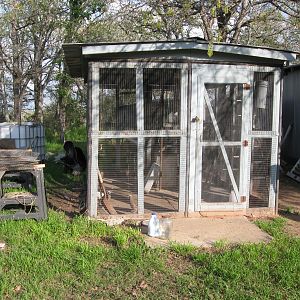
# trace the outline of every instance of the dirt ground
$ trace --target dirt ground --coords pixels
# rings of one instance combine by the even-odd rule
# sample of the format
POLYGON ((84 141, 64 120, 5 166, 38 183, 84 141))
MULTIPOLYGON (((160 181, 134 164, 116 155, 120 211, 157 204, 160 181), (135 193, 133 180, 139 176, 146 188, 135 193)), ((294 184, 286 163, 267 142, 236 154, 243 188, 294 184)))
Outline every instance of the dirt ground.
MULTIPOLYGON (((279 214, 288 219, 286 228, 287 232, 300 236, 300 183, 297 182, 284 175, 282 175, 280 179, 279 196, 279 214)), ((85 196, 85 191, 83 191, 82 187, 78 186, 71 189, 73 190, 68 190, 63 187, 52 188, 47 190, 47 197, 49 206, 56 210, 63 211, 67 216, 71 218, 76 215, 80 214, 79 207, 80 201, 83 201, 85 196)))
POLYGON ((287 232, 295 235, 300 236, 300 183, 284 175, 282 175, 280 179, 279 192, 279 214, 288 219, 286 228, 287 232))
POLYGON ((279 209, 284 210, 292 210, 300 213, 300 183, 284 175, 283 174, 280 178, 279 191, 279 209))
POLYGON ((69 190, 63 187, 57 187, 55 188, 47 189, 47 200, 50 208, 53 208, 54 210, 61 211, 65 213, 67 217, 71 218, 75 216, 80 214, 79 206, 84 197, 85 191, 80 187, 69 190))
MULTIPOLYGON (((223 241, 225 243, 232 244, 270 242, 272 238, 268 234, 260 229, 252 222, 243 216, 238 216, 234 217, 212 218, 203 218, 173 219, 171 232, 169 238, 170 241, 177 242, 183 244, 190 244, 199 247, 210 248, 217 242, 223 241)), ((167 241, 163 240, 157 239, 146 236, 146 243, 150 246, 156 246, 160 242, 162 246, 167 241)))

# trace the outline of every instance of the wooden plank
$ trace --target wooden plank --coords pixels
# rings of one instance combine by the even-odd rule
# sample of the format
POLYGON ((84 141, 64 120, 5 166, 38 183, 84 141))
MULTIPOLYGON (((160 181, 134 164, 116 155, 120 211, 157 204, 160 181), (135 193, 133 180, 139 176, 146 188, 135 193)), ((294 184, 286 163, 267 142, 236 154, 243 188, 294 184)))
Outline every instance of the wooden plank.
POLYGON ((41 169, 45 167, 45 165, 43 164, 36 164, 36 162, 34 163, 19 164, 15 163, 16 164, 10 164, 2 165, 0 160, 0 171, 28 171, 37 169, 41 169))
POLYGON ((37 163, 40 161, 33 157, 0 157, 0 162, 4 164, 8 164, 8 165, 12 163, 24 164, 25 163, 37 163))
POLYGON ((0 157, 14 157, 27 156, 31 156, 32 152, 32 149, 0 149, 0 157))
POLYGON ((6 205, 19 205, 17 204, 26 205, 31 205, 35 204, 36 199, 37 201, 37 196, 30 196, 32 197, 26 196, 19 196, 11 198, 5 197, 5 196, 0 199, 0 206, 4 207, 6 205))
POLYGON ((0 148, 3 149, 14 149, 16 148, 15 144, 15 140, 14 139, 4 138, 2 139, 0 139, 0 148))
POLYGON ((145 181, 145 185, 144 189, 145 193, 149 193, 155 181, 157 181, 159 179, 160 171, 160 167, 157 163, 153 163, 146 177, 145 181))
POLYGON ((100 197, 102 201, 102 204, 109 214, 111 214, 116 215, 117 213, 114 208, 111 202, 111 200, 110 196, 106 191, 101 173, 98 169, 98 178, 100 194, 100 197))

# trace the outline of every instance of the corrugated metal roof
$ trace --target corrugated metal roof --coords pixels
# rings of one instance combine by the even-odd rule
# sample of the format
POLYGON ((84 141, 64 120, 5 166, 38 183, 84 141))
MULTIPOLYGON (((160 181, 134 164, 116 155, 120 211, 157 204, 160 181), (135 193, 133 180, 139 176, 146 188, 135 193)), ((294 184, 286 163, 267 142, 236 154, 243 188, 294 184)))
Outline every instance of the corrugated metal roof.
MULTIPOLYGON (((77 77, 83 76, 86 71, 86 66, 84 67, 87 58, 93 57, 94 60, 99 60, 104 54, 106 57, 119 55, 120 58, 127 53, 141 53, 145 52, 152 53, 154 58, 158 52, 177 51, 198 51, 207 52, 209 44, 207 41, 197 38, 192 38, 190 39, 156 41, 141 41, 119 42, 114 42, 82 43, 63 44, 63 48, 67 65, 72 76, 77 77)), ((219 53, 242 56, 249 57, 256 57, 268 61, 273 60, 282 61, 282 65, 286 61, 293 61, 300 53, 272 48, 234 44, 218 43, 214 43, 213 47, 214 53, 219 53)))

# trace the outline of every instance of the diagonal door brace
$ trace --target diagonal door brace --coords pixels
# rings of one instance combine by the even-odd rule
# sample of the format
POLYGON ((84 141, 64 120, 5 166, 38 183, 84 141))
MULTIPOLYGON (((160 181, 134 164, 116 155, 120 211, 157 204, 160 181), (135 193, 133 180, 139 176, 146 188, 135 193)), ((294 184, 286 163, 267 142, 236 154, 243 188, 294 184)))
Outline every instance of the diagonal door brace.
POLYGON ((214 114, 206 88, 204 88, 204 98, 210 114, 214 127, 217 137, 219 143, 225 162, 231 181, 237 201, 239 202, 240 198, 239 196, 239 192, 234 176, 227 154, 223 141, 217 122, 217 121, 214 114))

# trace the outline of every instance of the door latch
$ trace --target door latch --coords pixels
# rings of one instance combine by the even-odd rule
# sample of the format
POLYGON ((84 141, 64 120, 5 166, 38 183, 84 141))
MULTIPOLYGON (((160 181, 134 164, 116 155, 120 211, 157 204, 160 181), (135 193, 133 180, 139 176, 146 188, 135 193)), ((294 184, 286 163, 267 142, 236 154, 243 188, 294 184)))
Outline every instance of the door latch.
POLYGON ((201 119, 197 116, 196 115, 193 119, 192 117, 192 122, 194 123, 198 123, 200 120, 201 119))

